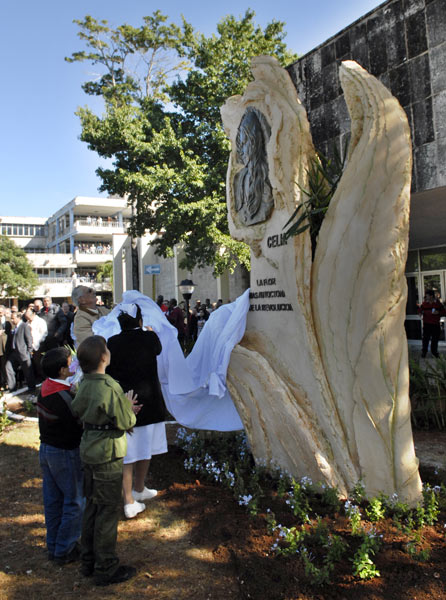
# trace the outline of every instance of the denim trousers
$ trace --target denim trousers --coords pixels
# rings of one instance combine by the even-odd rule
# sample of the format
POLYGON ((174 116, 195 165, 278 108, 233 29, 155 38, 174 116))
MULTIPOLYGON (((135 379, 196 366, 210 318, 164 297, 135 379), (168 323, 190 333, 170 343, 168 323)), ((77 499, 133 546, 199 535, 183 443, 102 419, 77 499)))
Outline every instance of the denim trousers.
POLYGON ((47 546, 49 554, 59 557, 65 555, 71 551, 81 535, 82 518, 85 502, 83 495, 83 471, 78 449, 68 450, 57 448, 42 442, 40 446, 39 459, 43 475, 43 493, 45 520, 47 535, 47 546))

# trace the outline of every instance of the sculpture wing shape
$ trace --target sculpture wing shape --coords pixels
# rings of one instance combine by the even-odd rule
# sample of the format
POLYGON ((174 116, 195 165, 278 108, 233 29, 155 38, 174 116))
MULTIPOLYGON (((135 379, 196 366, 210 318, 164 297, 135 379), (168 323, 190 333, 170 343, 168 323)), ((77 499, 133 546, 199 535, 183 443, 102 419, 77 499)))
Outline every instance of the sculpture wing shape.
POLYGON ((408 501, 419 497, 418 465, 415 456, 410 428, 410 409, 408 393, 407 345, 403 339, 406 296, 405 265, 407 254, 411 161, 410 133, 405 114, 398 102, 383 85, 355 62, 345 61, 340 68, 340 77, 352 123, 352 133, 347 166, 330 205, 320 231, 312 274, 312 306, 316 332, 325 373, 349 435, 348 445, 361 473, 372 473, 374 480, 365 482, 369 492, 399 489, 408 501), (399 469, 400 464, 410 465, 409 469, 399 469))

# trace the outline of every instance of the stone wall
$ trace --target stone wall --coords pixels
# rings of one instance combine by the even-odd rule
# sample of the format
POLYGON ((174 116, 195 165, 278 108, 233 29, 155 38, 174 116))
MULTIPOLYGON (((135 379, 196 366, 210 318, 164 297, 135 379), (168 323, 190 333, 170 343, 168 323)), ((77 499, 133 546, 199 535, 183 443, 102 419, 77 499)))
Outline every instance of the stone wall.
POLYGON ((411 127, 414 161, 412 187, 413 192, 428 190, 446 185, 446 0, 389 0, 372 11, 300 59, 288 68, 301 100, 307 110, 314 143, 324 154, 331 154, 334 145, 341 146, 348 139, 350 128, 350 119, 339 82, 338 68, 341 60, 353 59, 383 82, 399 100, 407 115, 411 127))

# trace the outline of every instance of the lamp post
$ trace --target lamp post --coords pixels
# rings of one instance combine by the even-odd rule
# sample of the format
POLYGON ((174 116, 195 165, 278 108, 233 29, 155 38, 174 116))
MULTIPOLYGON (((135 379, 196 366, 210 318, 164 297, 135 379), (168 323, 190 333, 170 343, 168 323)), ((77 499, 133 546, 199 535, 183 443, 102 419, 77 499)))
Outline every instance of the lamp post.
POLYGON ((186 303, 187 330, 186 335, 186 339, 189 339, 190 322, 189 305, 190 300, 195 287, 195 285, 192 280, 188 279, 184 279, 178 286, 181 293, 186 303))

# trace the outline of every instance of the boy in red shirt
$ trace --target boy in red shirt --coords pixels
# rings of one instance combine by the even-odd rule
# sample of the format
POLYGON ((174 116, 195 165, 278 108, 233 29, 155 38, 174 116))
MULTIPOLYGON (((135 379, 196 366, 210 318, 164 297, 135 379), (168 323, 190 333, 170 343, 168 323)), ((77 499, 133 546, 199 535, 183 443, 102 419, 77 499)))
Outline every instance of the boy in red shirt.
POLYGON ((71 402, 73 398, 70 392, 70 384, 66 381, 70 374, 71 353, 63 346, 46 351, 41 364, 43 371, 47 378, 42 385, 37 404, 37 409, 39 421, 40 441, 39 459, 43 475, 43 492, 45 519, 47 535, 48 558, 60 566, 77 560, 80 556, 78 541, 80 537, 82 516, 84 507, 83 488, 83 474, 79 451, 79 447, 83 429, 81 424, 71 411, 71 402))

